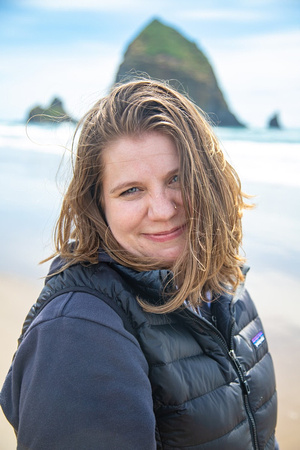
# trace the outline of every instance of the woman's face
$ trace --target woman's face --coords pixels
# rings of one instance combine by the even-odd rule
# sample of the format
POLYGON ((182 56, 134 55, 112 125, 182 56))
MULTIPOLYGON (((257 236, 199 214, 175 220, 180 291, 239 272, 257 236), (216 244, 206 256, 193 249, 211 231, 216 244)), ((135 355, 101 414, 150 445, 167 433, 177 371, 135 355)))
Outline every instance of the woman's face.
POLYGON ((186 242, 185 225, 186 221, 178 176, 179 172, 179 159, 175 145, 171 138, 158 132, 149 132, 137 137, 123 137, 114 142, 103 151, 104 172, 103 183, 103 200, 106 219, 113 235, 120 245, 133 255, 151 257, 167 265, 172 264, 184 250, 186 242))

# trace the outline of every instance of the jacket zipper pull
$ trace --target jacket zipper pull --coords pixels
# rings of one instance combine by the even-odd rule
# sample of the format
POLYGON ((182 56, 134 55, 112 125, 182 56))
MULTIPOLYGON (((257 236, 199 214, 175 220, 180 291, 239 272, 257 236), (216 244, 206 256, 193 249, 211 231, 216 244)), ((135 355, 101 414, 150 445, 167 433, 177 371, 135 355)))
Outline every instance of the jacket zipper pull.
POLYGON ((234 350, 232 349, 233 350, 229 350, 229 355, 232 360, 234 363, 238 371, 239 375, 244 387, 246 395, 250 394, 250 387, 244 376, 244 370, 241 364, 236 355, 234 350))

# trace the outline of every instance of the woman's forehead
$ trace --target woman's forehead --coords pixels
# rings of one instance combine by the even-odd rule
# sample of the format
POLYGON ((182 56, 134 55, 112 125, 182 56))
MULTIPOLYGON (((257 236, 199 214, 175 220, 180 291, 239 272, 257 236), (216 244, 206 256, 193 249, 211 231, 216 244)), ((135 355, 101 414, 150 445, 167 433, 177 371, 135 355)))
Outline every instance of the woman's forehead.
POLYGON ((172 138, 165 134, 155 131, 151 131, 135 136, 125 136, 116 140, 103 149, 103 160, 104 164, 128 163, 136 161, 148 161, 160 155, 162 156, 167 155, 178 158, 178 154, 176 146, 172 138))

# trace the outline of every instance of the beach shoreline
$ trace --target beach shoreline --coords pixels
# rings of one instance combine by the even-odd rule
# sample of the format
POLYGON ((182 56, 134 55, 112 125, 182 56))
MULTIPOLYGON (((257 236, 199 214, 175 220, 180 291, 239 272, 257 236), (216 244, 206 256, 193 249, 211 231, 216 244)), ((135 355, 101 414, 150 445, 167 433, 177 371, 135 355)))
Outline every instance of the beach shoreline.
MULTIPOLYGON (((298 375, 299 358, 298 357, 300 345, 300 327, 298 323, 298 317, 293 306, 293 301, 296 305, 295 292, 300 292, 300 281, 283 273, 269 272, 262 274, 254 274, 250 271, 247 282, 247 286, 255 302, 263 321, 275 367, 278 392, 279 410, 277 437, 281 450, 294 450, 299 447, 300 407, 300 401, 298 375), (284 303, 288 308, 281 307, 284 303)), ((0 385, 2 386, 12 358, 17 346, 17 341, 24 319, 30 308, 35 301, 43 285, 43 279, 33 281, 27 278, 10 274, 0 273, 0 352, 1 356, 0 365, 0 385)), ((0 450, 12 450, 16 448, 16 441, 12 427, 8 423, 1 410, 0 417, 0 450)))

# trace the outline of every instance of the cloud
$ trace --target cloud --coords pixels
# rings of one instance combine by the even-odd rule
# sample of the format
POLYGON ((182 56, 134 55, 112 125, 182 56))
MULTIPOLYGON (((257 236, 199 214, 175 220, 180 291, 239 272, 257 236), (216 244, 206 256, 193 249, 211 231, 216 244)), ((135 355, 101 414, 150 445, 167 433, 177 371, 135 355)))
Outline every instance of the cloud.
POLYGON ((286 32, 268 33, 236 39, 222 38, 216 39, 209 44, 210 52, 213 57, 213 65, 221 85, 231 106, 247 121, 259 124, 263 123, 274 111, 279 110, 291 126, 299 126, 299 115, 298 110, 300 102, 300 66, 298 62, 300 43, 300 30, 291 30, 286 32))
POLYGON ((29 51, 23 48, 19 48, 1 58, 2 62, 0 72, 0 96, 11 100, 0 106, 0 115, 5 119, 22 119, 34 104, 47 104, 55 95, 63 98, 68 113, 79 118, 100 96, 105 95, 114 78, 119 63, 121 59, 121 49, 113 45, 102 43, 83 42, 72 49, 68 47, 61 47, 59 52, 49 49, 46 53, 43 48, 37 48, 29 51))
POLYGON ((104 12, 115 11, 128 10, 133 8, 136 10, 143 10, 147 8, 153 8, 156 4, 159 5, 159 1, 153 0, 145 0, 141 1, 133 0, 25 0, 24 3, 27 6, 35 8, 53 10, 70 10, 74 11, 78 10, 93 11, 106 11, 104 12))
POLYGON ((177 12, 176 15, 181 18, 184 19, 196 21, 203 20, 219 21, 244 22, 248 22, 259 21, 263 20, 263 16, 260 11, 256 10, 257 11, 230 9, 221 9, 206 9, 182 10, 177 12))
POLYGON ((268 33, 236 39, 225 39, 221 42, 215 42, 216 47, 213 52, 215 58, 231 69, 232 74, 242 72, 245 78, 248 82, 255 83, 263 81, 266 88, 271 84, 274 88, 279 79, 285 85, 292 80, 299 82, 300 76, 300 67, 298 63, 298 59, 300 44, 300 30, 291 30, 284 32, 272 33, 268 33), (252 77, 255 72, 256 78, 252 77))

